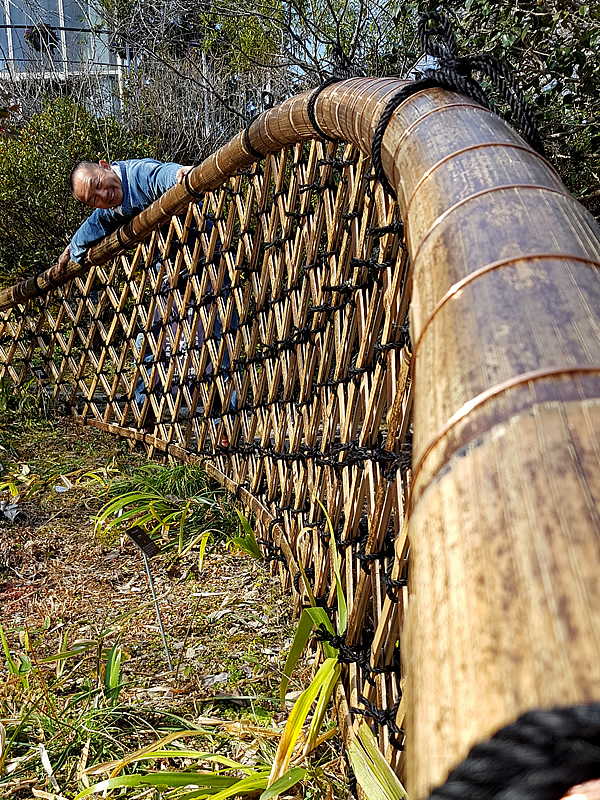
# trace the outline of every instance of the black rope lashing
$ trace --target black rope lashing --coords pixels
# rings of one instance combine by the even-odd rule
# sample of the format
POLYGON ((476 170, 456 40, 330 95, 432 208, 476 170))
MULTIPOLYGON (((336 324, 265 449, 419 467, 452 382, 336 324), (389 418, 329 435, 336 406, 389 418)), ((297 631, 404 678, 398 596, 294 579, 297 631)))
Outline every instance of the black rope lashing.
POLYGON ((235 490, 233 494, 236 500, 241 501, 241 490, 250 491, 250 485, 248 481, 244 481, 244 482, 237 485, 235 490))
POLYGON ((357 781, 346 749, 342 742, 342 752, 346 766, 346 773, 349 793, 353 800, 358 800, 358 794, 357 781))
MULTIPOLYGON (((391 482, 399 470, 403 474, 411 465, 411 453, 402 449, 398 453, 375 447, 371 448, 359 445, 359 439, 332 444, 325 452, 318 447, 301 444, 296 451, 277 451, 273 445, 263 446, 255 442, 238 445, 235 449, 236 455, 268 457, 274 461, 288 464, 299 463, 306 465, 311 461, 317 466, 328 467, 338 471, 356 466, 363 468, 367 461, 379 464, 385 479, 391 482), (344 454, 344 460, 339 460, 340 454, 344 454)), ((208 419, 238 414, 242 410, 249 410, 250 404, 231 410, 220 410, 212 412, 205 411, 204 417, 208 419)), ((253 404, 251 409, 264 408, 283 403, 295 403, 294 397, 288 400, 276 399, 253 404)), ((376 556, 372 554, 366 560, 373 560, 376 556)))
POLYGON ((311 124, 319 136, 321 138, 330 141, 338 141, 334 138, 325 133, 319 125, 316 119, 315 110, 316 102, 321 92, 329 86, 342 80, 341 78, 335 76, 331 76, 322 83, 311 95, 307 104, 307 113, 311 124))
MULTIPOLYGON (((259 115, 257 114, 250 118, 244 129, 244 134, 243 138, 245 147, 257 160, 263 160, 267 155, 259 151, 251 144, 249 135, 252 124, 259 115)), ((269 91, 263 91, 262 96, 263 110, 267 110, 274 107, 275 99, 274 95, 269 91)))
POLYGON ((262 153, 252 146, 249 136, 249 132, 252 124, 255 121, 256 117, 252 117, 249 121, 245 127, 244 132, 244 144, 246 148, 256 160, 262 160, 266 155, 262 153))
POLYGON ((273 562, 277 562, 281 563, 285 566, 287 566, 287 560, 283 554, 280 546, 275 545, 271 539, 259 538, 257 543, 262 545, 265 550, 264 557, 264 562, 267 564, 273 562))
POLYGON ((373 685, 373 675, 384 674, 391 674, 397 672, 397 665, 393 663, 380 667, 370 665, 370 644, 366 644, 346 645, 346 631, 339 635, 334 634, 327 630, 326 626, 322 624, 317 627, 315 637, 317 641, 326 642, 338 651, 337 656, 338 662, 342 664, 355 664, 367 673, 367 680, 373 685))
POLYGON ((404 576, 396 580, 392 578, 392 572, 394 564, 394 560, 393 557, 390 561, 389 567, 387 572, 380 575, 381 580, 384 584, 386 588, 386 594, 392 603, 398 603, 398 596, 395 590, 408 586, 408 580, 404 576))
POLYGON ((286 522, 282 516, 278 516, 273 518, 269 523, 267 530, 267 536, 271 541, 273 538, 273 530, 276 525, 282 525, 286 522))
POLYGON ((390 742, 397 750, 404 750, 402 740, 405 732, 397 725, 396 720, 397 713, 400 705, 401 698, 399 698, 391 708, 386 709, 382 709, 372 703, 365 697, 359 693, 359 701, 366 707, 363 709, 352 707, 350 709, 351 713, 366 716, 372 719, 379 725, 383 727, 387 727, 390 732, 390 742))
MULTIPOLYGON (((189 177, 191 170, 184 175, 184 184, 185 188, 189 195, 195 198, 195 199, 199 199, 203 198, 204 194, 196 192, 190 185, 189 181, 189 177)), ((177 244, 182 244, 181 242, 177 244)))
POLYGON ((372 140, 372 161, 376 177, 387 191, 396 196, 384 172, 381 159, 382 140, 388 124, 396 108, 411 96, 425 89, 437 87, 464 94, 491 111, 497 111, 481 86, 472 76, 473 71, 482 72, 498 90, 509 107, 526 140, 535 151, 544 156, 544 148, 529 107, 523 92, 508 68, 497 59, 487 54, 470 57, 460 57, 455 36, 448 18, 443 14, 436 12, 422 16, 419 24, 419 34, 423 51, 439 60, 436 69, 425 69, 423 78, 400 89, 388 102, 380 118, 372 140))
MULTIPOLYGON (((300 586, 301 572, 299 569, 294 575, 293 580, 293 584, 294 588, 299 595, 300 593, 300 586)), ((315 576, 315 572, 313 567, 308 567, 304 570, 307 581, 314 580, 315 576)))
POLYGON ((475 745, 461 764, 451 771, 445 783, 431 792, 429 800, 538 800, 558 800, 574 785, 600 777, 600 702, 572 707, 530 711, 500 730, 489 740, 475 745))

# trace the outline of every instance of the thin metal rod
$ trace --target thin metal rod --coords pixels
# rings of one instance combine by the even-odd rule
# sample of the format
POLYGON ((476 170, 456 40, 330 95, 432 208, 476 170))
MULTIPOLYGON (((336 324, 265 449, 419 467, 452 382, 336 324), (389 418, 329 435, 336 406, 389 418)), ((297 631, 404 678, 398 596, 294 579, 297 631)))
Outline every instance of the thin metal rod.
MULTIPOLYGON (((98 34, 111 34, 110 30, 86 28, 80 28, 51 25, 49 27, 53 30, 57 31, 78 32, 82 32, 98 34)), ((7 24, 1 24, 0 29, 27 29, 32 27, 36 27, 36 23, 31 22, 29 25, 7 24)))
POLYGON ((173 667, 165 635, 159 606, 155 592, 149 564, 149 560, 145 552, 143 553, 146 570, 155 607, 159 627, 169 668, 172 672, 173 667))

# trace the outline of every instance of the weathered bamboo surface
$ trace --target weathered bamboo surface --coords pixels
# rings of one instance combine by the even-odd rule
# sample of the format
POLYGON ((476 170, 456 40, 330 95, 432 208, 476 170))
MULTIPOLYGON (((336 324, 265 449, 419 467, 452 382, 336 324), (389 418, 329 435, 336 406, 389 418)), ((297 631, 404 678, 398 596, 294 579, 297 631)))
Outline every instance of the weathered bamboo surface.
POLYGON ((567 194, 554 170, 497 117, 461 96, 439 90, 419 92, 396 109, 383 141, 382 161, 398 203, 375 184, 370 168, 370 144, 380 113, 402 82, 358 78, 332 85, 319 94, 315 110, 320 129, 349 145, 306 143, 315 137, 306 109, 309 92, 264 113, 249 128, 251 147, 270 155, 256 165, 242 133, 191 173, 189 189, 203 201, 199 206, 185 187, 176 187, 119 232, 92 249, 87 263, 0 293, 2 371, 18 383, 42 373, 85 421, 179 458, 208 458, 208 470, 255 511, 265 550, 296 595, 298 609, 307 599, 298 581, 298 560, 309 569, 319 601, 332 608, 335 592, 325 519, 313 497, 321 498, 334 524, 350 612, 345 640, 350 654, 336 706, 346 722, 348 707, 375 720, 381 748, 404 778, 413 799, 423 798, 474 745, 528 709, 600 700, 599 638, 600 426, 600 231, 591 216, 567 194), (51 297, 24 301, 39 288, 65 282, 51 297), (410 601, 403 581, 410 540, 410 601), (406 727, 407 759, 398 750, 401 726, 406 727), (403 326, 410 300, 412 344, 403 326), (399 219, 404 221, 407 254, 401 244, 399 219), (405 455, 413 438, 412 471, 405 455))
POLYGON ((412 318, 414 401, 413 474, 410 521, 411 571, 409 631, 403 652, 408 660, 408 783, 412 797, 424 797, 467 752, 471 746, 530 708, 583 703, 600 698, 600 233, 594 219, 568 195, 552 168, 528 149, 507 125, 484 110, 457 105, 441 94, 418 97, 401 109, 388 128, 386 152, 393 152, 393 168, 412 264, 412 318))

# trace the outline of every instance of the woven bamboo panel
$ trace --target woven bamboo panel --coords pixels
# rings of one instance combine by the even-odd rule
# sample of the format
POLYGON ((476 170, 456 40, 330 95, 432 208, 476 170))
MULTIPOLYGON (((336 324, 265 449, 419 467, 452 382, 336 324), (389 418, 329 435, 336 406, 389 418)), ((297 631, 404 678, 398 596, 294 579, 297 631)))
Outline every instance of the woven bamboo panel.
POLYGON ((406 599, 405 568, 408 546, 404 521, 410 453, 410 411, 407 262, 396 204, 374 183, 369 158, 352 145, 314 141, 284 148, 204 196, 128 252, 65 283, 53 294, 7 310, 0 323, 0 357, 3 373, 19 385, 34 376, 86 423, 144 442, 150 457, 165 452, 176 458, 207 459, 207 469, 256 513, 257 534, 265 553, 295 596, 297 613, 308 601, 297 564, 304 566, 318 602, 335 614, 335 586, 329 534, 320 501, 331 518, 341 561, 350 618, 344 641, 344 690, 337 705, 340 715, 374 717, 382 751, 399 771, 403 716, 399 641, 406 599))

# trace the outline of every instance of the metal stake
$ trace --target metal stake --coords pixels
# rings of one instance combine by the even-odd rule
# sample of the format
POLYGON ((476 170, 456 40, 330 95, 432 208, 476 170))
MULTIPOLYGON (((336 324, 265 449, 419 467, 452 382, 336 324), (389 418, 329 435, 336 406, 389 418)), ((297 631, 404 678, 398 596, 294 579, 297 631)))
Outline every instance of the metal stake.
POLYGON ((142 551, 144 559, 148 579, 150 586, 155 608, 159 627, 167 659, 169 670, 172 671, 173 667, 165 635, 159 606, 155 592, 148 557, 146 553, 142 551))
POLYGON ((126 534, 142 552, 144 559, 148 580, 150 586, 155 608, 156 614, 169 668, 172 672, 173 668, 164 631, 159 606, 155 592, 148 559, 160 553, 160 548, 143 529, 138 526, 135 526, 126 530, 126 534))

